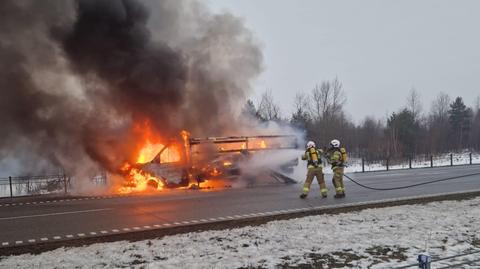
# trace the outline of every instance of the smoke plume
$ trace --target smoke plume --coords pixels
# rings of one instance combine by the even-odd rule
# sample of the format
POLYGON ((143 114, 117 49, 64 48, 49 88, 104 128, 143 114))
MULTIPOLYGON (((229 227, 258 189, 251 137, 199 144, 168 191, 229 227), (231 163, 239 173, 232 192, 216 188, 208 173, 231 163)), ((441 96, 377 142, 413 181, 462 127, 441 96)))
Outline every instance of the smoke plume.
POLYGON ((19 173, 38 173, 52 167, 63 167, 69 174, 83 175, 93 167, 115 171, 133 149, 137 126, 148 123, 154 131, 169 136, 184 128, 196 136, 225 135, 236 130, 235 122, 237 110, 250 90, 251 83, 261 71, 262 57, 260 48, 241 20, 230 14, 214 14, 197 1, 81 0, 77 1, 35 0, 8 0, 0 2, 0 123, 0 169, 5 169, 2 165, 16 163, 19 173))

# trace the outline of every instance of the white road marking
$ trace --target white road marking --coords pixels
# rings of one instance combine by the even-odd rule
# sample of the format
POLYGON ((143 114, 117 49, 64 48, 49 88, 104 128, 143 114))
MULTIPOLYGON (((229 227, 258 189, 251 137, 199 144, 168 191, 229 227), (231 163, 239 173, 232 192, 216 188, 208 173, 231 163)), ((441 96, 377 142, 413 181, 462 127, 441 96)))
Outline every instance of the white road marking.
POLYGON ((166 227, 173 225, 169 223, 164 223, 163 226, 168 226, 166 227))
POLYGON ((15 244, 23 244, 23 241, 15 241, 15 244))
POLYGON ((28 241, 29 243, 33 243, 37 241, 34 239, 29 239, 28 241))
POLYGON ((209 221, 205 219, 201 219, 198 221, 203 222, 207 222, 209 221))
POLYGON ((140 230, 142 228, 138 227, 133 227, 134 230, 140 230))
POLYGON ((102 234, 107 234, 109 232, 107 231, 103 230, 99 232, 102 234))
POLYGON ((27 218, 44 217, 49 216, 64 215, 73 214, 86 213, 104 211, 113 210, 113 208, 104 208, 100 209, 83 210, 79 211, 71 211, 55 213, 44 214, 34 215, 29 215, 12 217, 8 217, 0 218, 0 222, 1 220, 5 220, 22 219, 27 218))
POLYGON ((212 221, 216 221, 218 219, 214 218, 211 218, 208 220, 212 221))
POLYGON ((181 225, 181 223, 177 222, 172 223, 175 225, 181 225))
POLYGON ((185 224, 190 224, 190 222, 188 221, 183 221, 180 223, 185 224))
POLYGON ((123 228, 124 231, 130 231, 130 228, 123 228))
POLYGON ((142 226, 144 227, 142 228, 149 229, 152 227, 147 225, 146 226, 142 226))
POLYGON ((69 235, 71 234, 64 236, 67 238, 73 238, 73 235, 69 235))
POLYGON ((60 240, 61 238, 61 236, 54 236, 53 239, 56 240, 60 240))
POLYGON ((85 235, 84 233, 78 233, 77 236, 82 237, 86 236, 85 235))
POLYGON ((120 231, 117 229, 112 229, 112 232, 117 233, 120 231))
POLYGON ((190 222, 194 223, 198 223, 200 221, 196 220, 193 220, 190 222))
POLYGON ((90 235, 96 235, 98 233, 94 232, 90 232, 90 235))
POLYGON ((9 242, 2 242, 2 246, 8 246, 9 244, 9 242))
POLYGON ((48 241, 48 238, 44 238, 46 237, 39 239, 42 241, 48 241))
POLYGON ((162 226, 158 224, 154 224, 156 225, 152 225, 157 228, 158 228, 162 226))

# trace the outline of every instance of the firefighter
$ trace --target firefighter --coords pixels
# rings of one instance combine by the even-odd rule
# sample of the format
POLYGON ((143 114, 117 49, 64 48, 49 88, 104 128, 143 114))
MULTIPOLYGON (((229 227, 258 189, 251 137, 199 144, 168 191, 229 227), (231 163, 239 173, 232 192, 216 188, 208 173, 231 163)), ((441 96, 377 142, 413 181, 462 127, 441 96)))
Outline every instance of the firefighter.
POLYGON ((313 141, 309 141, 307 144, 306 150, 303 156, 302 155, 302 160, 307 160, 307 173, 306 180, 303 187, 303 191, 299 198, 303 198, 302 199, 306 198, 309 192, 312 181, 315 176, 320 186, 321 197, 327 197, 327 190, 324 179, 324 174, 323 174, 321 158, 323 151, 317 149, 313 141))
POLYGON ((335 139, 330 142, 330 148, 326 152, 325 156, 327 160, 332 167, 333 175, 332 182, 335 188, 336 193, 335 198, 341 198, 345 197, 345 189, 343 179, 344 169, 347 159, 348 159, 345 147, 340 147, 340 140, 335 139))

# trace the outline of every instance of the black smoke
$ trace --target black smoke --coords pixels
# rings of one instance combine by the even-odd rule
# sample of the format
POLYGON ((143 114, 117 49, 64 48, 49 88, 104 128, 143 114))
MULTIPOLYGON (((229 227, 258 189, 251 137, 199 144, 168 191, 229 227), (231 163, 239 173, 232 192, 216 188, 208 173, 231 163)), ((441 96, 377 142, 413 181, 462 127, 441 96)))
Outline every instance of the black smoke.
POLYGON ((131 152, 135 139, 135 124, 148 120, 156 131, 168 136, 186 128, 195 135, 223 135, 236 129, 235 120, 236 110, 250 89, 250 84, 261 70, 262 55, 258 46, 240 19, 230 14, 213 14, 197 1, 175 1, 95 0, 61 1, 8 0, 0 2, 0 120, 0 169, 6 169, 4 163, 18 163, 17 173, 39 172, 49 167, 61 167, 74 174, 83 174, 94 167, 115 171, 131 152))

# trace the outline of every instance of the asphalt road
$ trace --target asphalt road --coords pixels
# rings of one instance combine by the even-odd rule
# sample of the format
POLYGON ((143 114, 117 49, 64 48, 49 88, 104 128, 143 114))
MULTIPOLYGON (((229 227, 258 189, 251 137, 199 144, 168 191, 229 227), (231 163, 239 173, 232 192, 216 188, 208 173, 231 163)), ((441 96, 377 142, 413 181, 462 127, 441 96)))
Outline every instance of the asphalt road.
MULTIPOLYGON (((329 188, 329 197, 325 199, 320 198, 318 186, 315 182, 308 198, 304 200, 299 199, 301 184, 267 186, 237 189, 213 190, 176 190, 153 195, 77 197, 55 198, 34 198, 10 200, 0 200, 0 250, 7 247, 22 246, 47 242, 69 240, 158 229, 171 227, 238 219, 304 210, 321 206, 334 207, 360 202, 373 202, 388 199, 440 194, 455 192, 463 192, 480 191, 480 175, 473 176, 431 184, 413 188, 389 191, 375 191, 362 188, 345 179, 347 193, 347 197, 342 199, 333 199, 334 191, 331 182, 331 175, 326 175, 329 188)), ((352 178, 366 185, 383 188, 401 186, 454 176, 467 174, 480 173, 480 165, 454 167, 432 168, 349 174, 352 178)))

